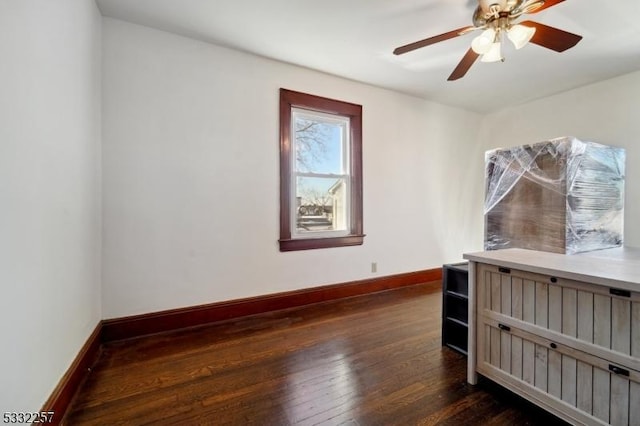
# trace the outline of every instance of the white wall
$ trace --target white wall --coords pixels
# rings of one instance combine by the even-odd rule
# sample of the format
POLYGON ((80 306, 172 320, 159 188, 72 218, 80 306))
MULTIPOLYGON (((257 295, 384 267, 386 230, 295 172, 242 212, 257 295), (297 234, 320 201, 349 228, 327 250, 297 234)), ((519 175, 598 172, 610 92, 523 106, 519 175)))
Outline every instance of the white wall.
POLYGON ((467 205, 469 197, 477 197, 468 181, 483 168, 477 164, 474 175, 469 147, 476 143, 480 116, 411 97, 116 20, 103 19, 103 153, 104 187, 103 306, 105 319, 115 317, 437 267, 444 262, 461 259, 462 250, 476 247, 482 239, 469 230, 474 221, 467 205), (278 134, 278 91, 280 87, 363 104, 364 164, 364 222, 366 235, 364 246, 285 253, 278 252, 279 197, 278 134), (378 275, 370 274, 370 262, 378 262, 378 275))
POLYGON ((513 146, 537 142, 560 136, 575 136, 582 140, 596 142, 626 148, 626 156, 625 244, 636 247, 640 245, 640 223, 636 220, 640 215, 640 121, 638 113, 640 109, 640 72, 637 72, 549 97, 487 116, 483 119, 481 135, 481 139, 484 149, 513 146))
POLYGON ((101 318, 100 283, 100 39, 101 18, 95 4, 85 0, 21 0, 0 2, 0 258, 0 411, 36 411, 40 409, 101 318))

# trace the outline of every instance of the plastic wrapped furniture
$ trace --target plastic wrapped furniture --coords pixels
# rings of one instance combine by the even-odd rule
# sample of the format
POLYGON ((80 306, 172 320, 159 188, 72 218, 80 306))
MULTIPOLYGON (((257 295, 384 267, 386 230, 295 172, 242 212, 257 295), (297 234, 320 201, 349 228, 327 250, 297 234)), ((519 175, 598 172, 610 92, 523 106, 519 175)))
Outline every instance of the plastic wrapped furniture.
POLYGON ((588 142, 584 142, 572 137, 564 137, 544 142, 506 149, 498 149, 486 152, 485 157, 486 188, 485 199, 485 249, 490 250, 513 247, 568 254, 621 246, 623 239, 623 223, 625 156, 624 149, 588 142))

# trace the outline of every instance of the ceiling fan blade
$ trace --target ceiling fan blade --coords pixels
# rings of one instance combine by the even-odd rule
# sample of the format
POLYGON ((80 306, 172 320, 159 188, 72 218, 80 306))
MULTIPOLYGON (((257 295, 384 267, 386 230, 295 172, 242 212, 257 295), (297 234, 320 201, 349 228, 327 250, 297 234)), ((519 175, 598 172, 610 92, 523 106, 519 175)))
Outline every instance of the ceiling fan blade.
POLYGON ((582 38, 581 36, 552 27, 532 21, 524 21, 519 24, 529 27, 537 28, 530 42, 534 43, 557 52, 563 52, 575 46, 582 38))
POLYGON ((396 55, 399 55, 424 47, 443 41, 454 38, 467 33, 471 29, 476 27, 464 27, 455 30, 425 39, 415 42, 397 48, 392 52, 396 55))
POLYGON ((480 55, 476 53, 470 48, 457 66, 449 77, 447 81, 453 81, 462 78, 468 71, 480 55))
POLYGON ((544 0, 543 4, 539 7, 527 13, 534 14, 551 7, 556 5, 565 1, 566 0, 544 0))

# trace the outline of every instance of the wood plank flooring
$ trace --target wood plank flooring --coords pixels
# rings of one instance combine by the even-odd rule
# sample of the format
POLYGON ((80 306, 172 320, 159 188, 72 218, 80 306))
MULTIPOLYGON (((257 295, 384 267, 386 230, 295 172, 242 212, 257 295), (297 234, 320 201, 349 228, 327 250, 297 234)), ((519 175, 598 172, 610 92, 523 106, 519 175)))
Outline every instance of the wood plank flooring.
POLYGON ((554 417, 488 382, 473 387, 466 383, 466 358, 441 345, 441 293, 426 284, 401 289, 271 313, 185 330, 107 344, 94 368, 73 402, 63 423, 69 425, 433 425, 543 425, 564 424, 554 417))

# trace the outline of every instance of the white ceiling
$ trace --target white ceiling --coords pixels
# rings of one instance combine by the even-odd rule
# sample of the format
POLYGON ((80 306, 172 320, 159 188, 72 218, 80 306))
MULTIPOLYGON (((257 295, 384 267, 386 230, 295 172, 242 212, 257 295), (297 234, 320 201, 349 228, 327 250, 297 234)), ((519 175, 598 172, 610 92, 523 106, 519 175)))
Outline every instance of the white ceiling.
POLYGON ((474 35, 469 34, 400 56, 392 55, 394 47, 469 25, 476 0, 112 0, 95 0, 104 15, 171 32, 413 95, 431 100, 480 112, 490 112, 640 69, 640 0, 569 0, 527 18, 584 36, 583 40, 575 47, 561 54, 532 44, 520 50, 505 49, 506 62, 502 63, 476 63, 464 78, 450 83, 447 78, 467 50, 474 35))

